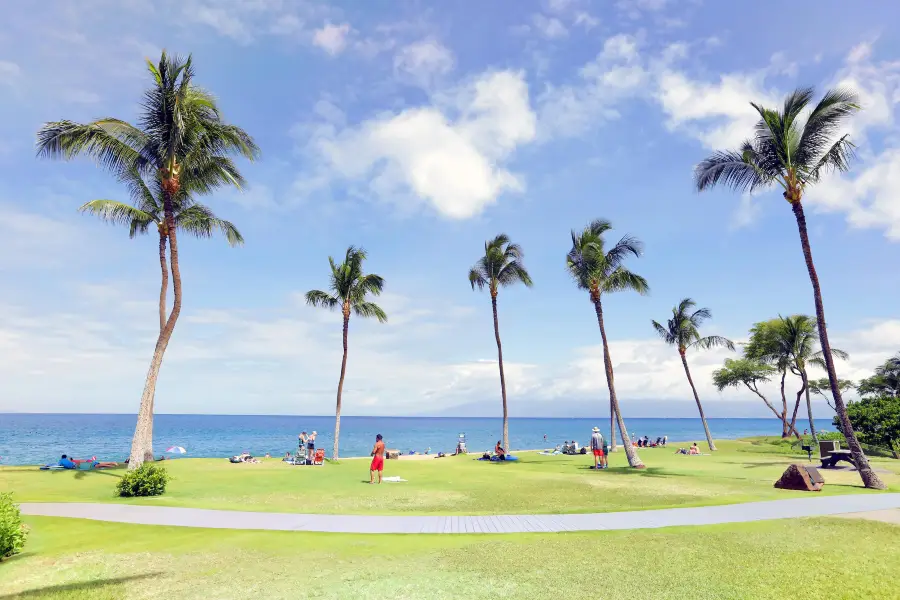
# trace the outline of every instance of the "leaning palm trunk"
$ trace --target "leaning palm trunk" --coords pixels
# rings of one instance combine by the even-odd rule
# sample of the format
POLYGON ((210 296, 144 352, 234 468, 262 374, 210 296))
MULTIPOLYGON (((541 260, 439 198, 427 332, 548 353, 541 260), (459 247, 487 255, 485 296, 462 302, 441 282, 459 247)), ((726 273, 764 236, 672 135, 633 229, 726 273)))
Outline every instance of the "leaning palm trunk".
POLYGON ((702 406, 694 383, 691 376, 686 358, 686 354, 683 350, 679 350, 684 369, 695 399, 704 429, 710 451, 716 451, 717 449, 714 444, 702 406))
POLYGON ((807 372, 806 372, 805 368, 801 370, 801 375, 805 389, 806 401, 808 413, 808 417, 812 439, 815 444, 818 444, 817 432, 816 432, 813 415, 811 404, 810 392, 807 372))
POLYGON ((616 412, 611 398, 610 405, 610 452, 617 452, 618 450, 615 431, 616 412))
POLYGON ((805 217, 800 199, 798 198, 791 203, 798 226, 802 249, 814 293, 814 297, 818 330, 823 357, 825 362, 835 406, 843 432, 862 481, 867 488, 878 489, 886 489, 886 486, 872 470, 855 434, 844 404, 839 386, 839 382, 834 365, 831 349, 827 334, 823 303, 819 282, 812 258, 805 217))
POLYGON ((148 438, 152 433, 152 414, 155 389, 164 354, 171 337, 181 309, 182 299, 181 281, 178 257, 177 239, 171 191, 164 191, 164 207, 166 223, 168 232, 174 297, 172 310, 167 319, 164 328, 160 331, 148 372, 141 400, 135 434, 133 439, 129 463, 129 469, 137 469, 144 461, 144 447, 148 438))
POLYGON ((343 352, 341 369, 336 401, 336 409, 335 428, 332 459, 337 461, 339 457, 339 442, 342 396, 342 390, 345 378, 348 352, 348 339, 349 317, 350 306, 345 306, 344 311, 342 341, 343 339, 343 352))
MULTIPOLYGON (((160 227, 159 236, 159 255, 161 271, 161 283, 159 301, 159 312, 160 334, 164 329, 167 321, 166 308, 166 299, 168 283, 168 266, 166 256, 167 236, 164 229, 160 227)), ((155 404, 155 393, 150 402, 149 414, 150 414, 146 432, 146 438, 144 444, 144 462, 154 461, 153 442, 153 427, 155 404)))
POLYGON ((617 400, 614 383, 614 376, 607 338, 605 331, 601 302, 598 297, 594 304, 602 339, 604 355, 604 362, 607 382, 610 395, 611 408, 614 412, 618 423, 619 430, 623 440, 623 444, 629 465, 635 468, 644 468, 645 466, 639 457, 634 447, 630 442, 626 427, 617 400))
POLYGON ((492 301, 493 317, 495 336, 498 352, 498 361, 500 377, 502 401, 503 417, 502 443, 505 450, 508 454, 509 450, 508 410, 503 363, 501 341, 499 331, 497 304, 496 293, 492 294, 492 301))

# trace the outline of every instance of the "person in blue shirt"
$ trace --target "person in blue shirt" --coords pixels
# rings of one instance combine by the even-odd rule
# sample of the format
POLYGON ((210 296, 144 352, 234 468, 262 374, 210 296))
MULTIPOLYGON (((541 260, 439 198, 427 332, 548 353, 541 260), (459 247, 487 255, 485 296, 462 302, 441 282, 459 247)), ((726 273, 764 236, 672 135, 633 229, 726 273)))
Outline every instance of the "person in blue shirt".
POLYGON ((78 459, 70 458, 65 454, 63 454, 57 464, 65 469, 75 469, 79 468, 79 465, 83 463, 90 463, 90 468, 111 468, 119 466, 114 462, 102 462, 98 461, 94 458, 88 459, 78 459))

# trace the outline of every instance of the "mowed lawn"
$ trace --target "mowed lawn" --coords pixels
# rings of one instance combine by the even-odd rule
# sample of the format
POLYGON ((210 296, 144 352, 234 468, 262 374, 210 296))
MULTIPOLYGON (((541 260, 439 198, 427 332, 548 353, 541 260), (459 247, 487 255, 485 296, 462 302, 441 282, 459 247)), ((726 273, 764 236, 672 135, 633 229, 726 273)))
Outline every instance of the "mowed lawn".
POLYGON ((0 565, 0 597, 4 600, 73 600, 344 599, 442 599, 465 600, 590 598, 599 600, 629 598, 678 600, 775 599, 799 600, 897 598, 896 574, 900 559, 900 527, 882 523, 838 518, 788 520, 735 525, 618 532, 502 535, 349 535, 282 532, 245 532, 111 524, 68 519, 28 518, 33 531, 26 553, 0 565))
MULTIPOLYGON (((517 463, 484 463, 467 456, 417 461, 387 461, 385 474, 402 476, 407 482, 368 486, 368 460, 345 460, 320 467, 293 467, 274 459, 257 464, 231 464, 223 459, 182 459, 164 463, 174 478, 165 497, 128 500, 114 498, 114 484, 124 470, 85 472, 60 471, 42 472, 33 467, 0 467, 0 490, 13 490, 17 501, 116 502, 252 511, 357 514, 497 514, 597 512, 724 504, 802 496, 806 493, 773 489, 773 484, 790 462, 806 462, 806 455, 792 454, 783 446, 747 441, 720 441, 718 452, 708 456, 675 455, 674 448, 640 450, 648 469, 634 470, 627 467, 624 452, 613 454, 610 470, 597 472, 586 468, 593 462, 589 456, 548 456, 522 452, 517 463)), ((849 471, 826 471, 823 494, 878 493, 862 489, 857 474, 849 471)), ((874 466, 889 473, 880 474, 894 492, 900 490, 900 460, 875 459, 874 466)))

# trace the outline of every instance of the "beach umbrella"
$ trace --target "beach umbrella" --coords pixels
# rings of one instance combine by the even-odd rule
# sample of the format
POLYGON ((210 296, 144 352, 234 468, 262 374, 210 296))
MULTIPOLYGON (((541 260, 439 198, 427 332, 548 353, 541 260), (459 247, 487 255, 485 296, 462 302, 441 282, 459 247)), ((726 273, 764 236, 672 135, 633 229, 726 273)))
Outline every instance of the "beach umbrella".
POLYGON ((186 450, 182 447, 178 446, 174 446, 167 448, 166 453, 185 454, 186 450))

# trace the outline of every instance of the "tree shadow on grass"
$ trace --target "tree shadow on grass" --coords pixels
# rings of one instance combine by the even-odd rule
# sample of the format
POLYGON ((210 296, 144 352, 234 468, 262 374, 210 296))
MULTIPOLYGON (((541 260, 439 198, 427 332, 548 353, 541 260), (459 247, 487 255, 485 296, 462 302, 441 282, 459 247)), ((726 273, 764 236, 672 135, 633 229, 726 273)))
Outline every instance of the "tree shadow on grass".
MULTIPOLYGON (((642 469, 637 469, 629 467, 617 467, 613 468, 600 470, 608 476, 620 476, 643 477, 660 478, 687 477, 688 475, 668 470, 661 467, 649 467, 642 469)), ((583 471, 595 471, 589 466, 576 467, 583 471)))
POLYGON ((121 478, 123 475, 120 473, 111 472, 117 469, 100 469, 80 470, 75 470, 74 478, 77 480, 82 480, 89 474, 94 475, 94 474, 110 476, 117 478, 121 478))
POLYGON ((153 572, 144 574, 96 580, 50 586, 0 596, 0 600, 32 600, 52 598, 117 598, 121 597, 126 583, 147 579, 163 574, 162 572, 153 572))

